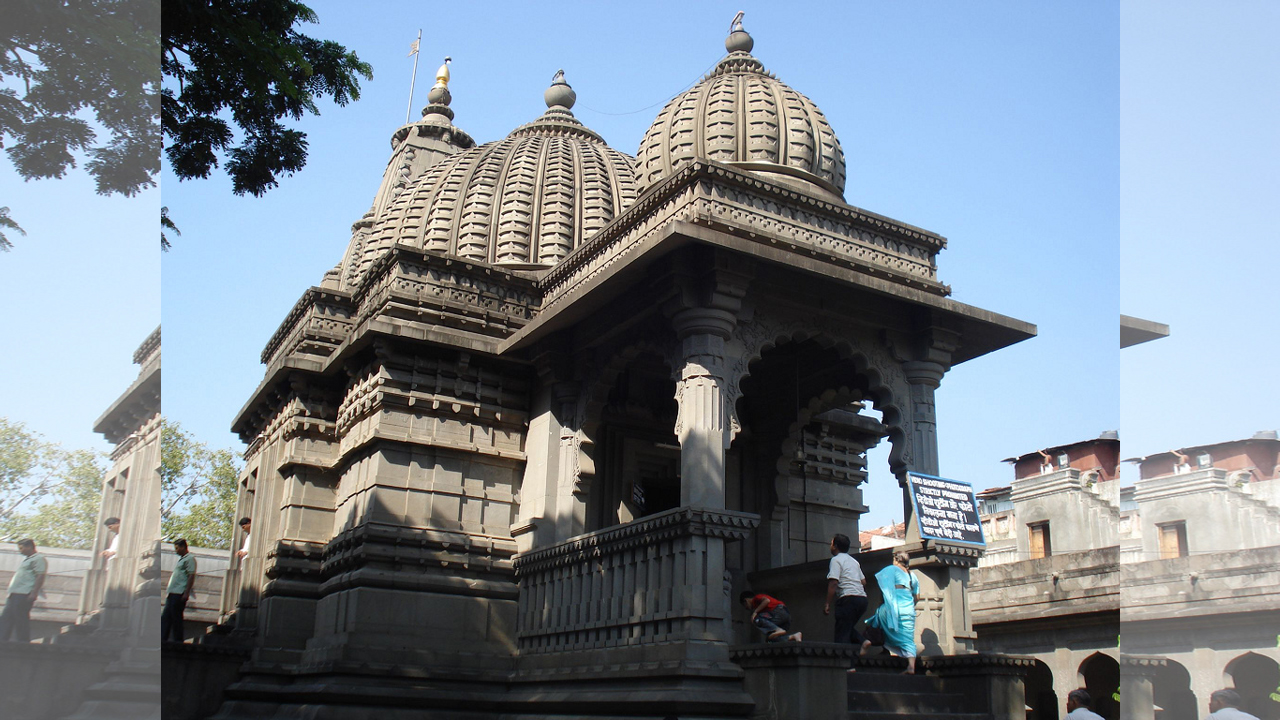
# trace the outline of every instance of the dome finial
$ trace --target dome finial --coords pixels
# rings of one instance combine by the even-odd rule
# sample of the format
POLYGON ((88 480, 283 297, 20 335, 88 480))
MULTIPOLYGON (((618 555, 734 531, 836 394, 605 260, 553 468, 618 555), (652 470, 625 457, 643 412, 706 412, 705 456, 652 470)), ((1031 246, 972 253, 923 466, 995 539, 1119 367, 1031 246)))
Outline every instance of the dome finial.
POLYGON ((565 79, 563 69, 559 69, 553 78, 551 86, 544 93, 544 100, 548 108, 562 107, 567 110, 572 108, 576 101, 576 94, 565 79))
POLYGON ((451 101, 451 95, 448 89, 448 84, 451 77, 449 66, 452 57, 446 56, 443 63, 438 69, 436 73, 436 82, 430 90, 428 94, 428 103, 448 106, 451 101))
POLYGON ((753 47, 753 41, 751 37, 745 30, 742 23, 742 19, 744 15, 744 11, 738 11, 731 22, 730 33, 725 42, 726 50, 731 53, 738 52, 749 53, 753 47))

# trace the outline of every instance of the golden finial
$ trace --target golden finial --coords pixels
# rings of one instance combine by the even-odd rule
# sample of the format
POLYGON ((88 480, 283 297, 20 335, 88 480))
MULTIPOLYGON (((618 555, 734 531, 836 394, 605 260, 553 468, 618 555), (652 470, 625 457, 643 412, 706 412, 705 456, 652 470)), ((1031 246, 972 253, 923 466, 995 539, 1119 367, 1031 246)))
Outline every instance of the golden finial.
POLYGON ((450 75, 449 65, 451 62, 451 57, 446 56, 443 63, 436 72, 436 86, 447 88, 451 76, 450 75))

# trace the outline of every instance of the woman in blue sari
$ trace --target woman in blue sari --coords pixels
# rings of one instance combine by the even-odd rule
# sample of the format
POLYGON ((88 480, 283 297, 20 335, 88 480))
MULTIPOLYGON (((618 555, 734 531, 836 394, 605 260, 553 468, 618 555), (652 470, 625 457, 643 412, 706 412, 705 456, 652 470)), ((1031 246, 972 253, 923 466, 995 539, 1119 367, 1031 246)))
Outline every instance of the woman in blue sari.
MULTIPOLYGON (((894 654, 908 659, 906 674, 914 674, 916 651, 914 635, 915 625, 915 604, 920 584, 908 570, 909 556, 905 551, 894 552, 893 564, 881 570, 875 576, 884 600, 873 616, 867 621, 867 625, 883 631, 885 638, 885 647, 894 654)), ((861 652, 865 654, 872 642, 868 640, 863 643, 861 652)))

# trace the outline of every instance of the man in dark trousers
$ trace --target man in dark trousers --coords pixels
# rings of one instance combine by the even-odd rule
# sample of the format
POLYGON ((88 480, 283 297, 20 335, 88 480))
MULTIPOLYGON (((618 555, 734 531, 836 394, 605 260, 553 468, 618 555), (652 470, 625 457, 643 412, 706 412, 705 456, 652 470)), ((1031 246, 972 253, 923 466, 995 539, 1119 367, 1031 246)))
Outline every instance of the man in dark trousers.
POLYGON ((161 642, 169 642, 172 634, 173 641, 183 642, 184 612, 196 579, 196 562, 194 556, 189 553, 186 539, 177 539, 174 543, 174 550, 179 558, 167 586, 165 603, 161 619, 161 642))
POLYGON ((863 639, 855 626, 868 607, 865 576, 858 562, 849 555, 850 539, 844 534, 834 534, 830 544, 831 558, 827 575, 828 585, 824 614, 831 614, 834 600, 835 620, 834 643, 862 645, 863 639))
POLYGON ((46 558, 37 552, 34 539, 22 539, 16 544, 24 559, 12 577, 8 587, 8 595, 3 611, 0 615, 0 642, 9 641, 12 634, 12 639, 19 642, 30 642, 30 612, 43 586, 47 572, 48 564, 46 558))

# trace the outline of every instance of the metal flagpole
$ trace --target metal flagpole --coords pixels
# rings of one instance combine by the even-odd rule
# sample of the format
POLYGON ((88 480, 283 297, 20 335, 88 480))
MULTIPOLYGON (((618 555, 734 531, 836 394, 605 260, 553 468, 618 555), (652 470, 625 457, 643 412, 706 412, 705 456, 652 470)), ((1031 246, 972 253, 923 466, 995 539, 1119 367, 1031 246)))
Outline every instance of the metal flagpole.
POLYGON ((419 30, 417 39, 413 42, 409 55, 414 57, 415 61, 411 83, 410 95, 408 107, 406 113, 406 125, 410 122, 413 103, 414 86, 416 82, 416 72, 418 64, 418 60, 421 36, 421 30, 419 30))

